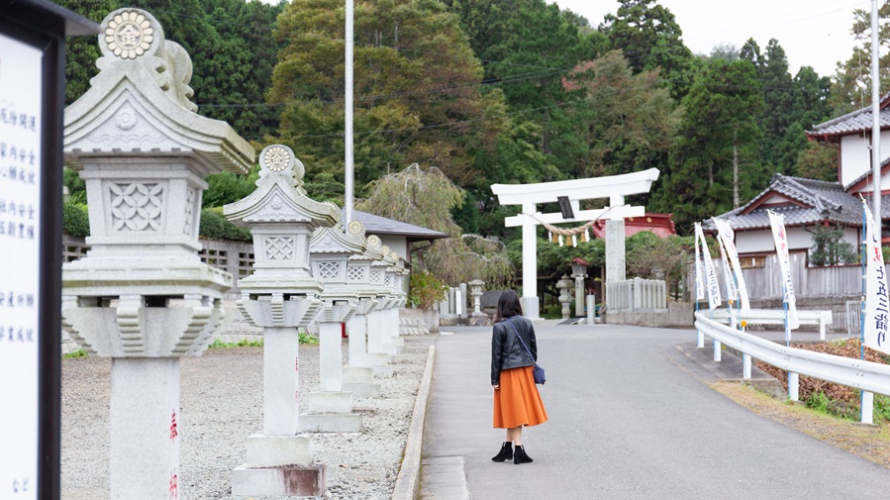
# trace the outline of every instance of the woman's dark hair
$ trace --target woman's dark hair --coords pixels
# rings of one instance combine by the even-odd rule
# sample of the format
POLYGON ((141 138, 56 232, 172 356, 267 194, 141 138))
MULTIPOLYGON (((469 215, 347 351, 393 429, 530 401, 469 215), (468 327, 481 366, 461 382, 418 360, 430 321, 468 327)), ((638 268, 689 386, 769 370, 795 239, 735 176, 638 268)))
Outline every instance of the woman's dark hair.
POLYGON ((498 300, 496 322, 500 322, 509 317, 520 315, 522 315, 521 303, 516 292, 509 288, 501 293, 498 300))

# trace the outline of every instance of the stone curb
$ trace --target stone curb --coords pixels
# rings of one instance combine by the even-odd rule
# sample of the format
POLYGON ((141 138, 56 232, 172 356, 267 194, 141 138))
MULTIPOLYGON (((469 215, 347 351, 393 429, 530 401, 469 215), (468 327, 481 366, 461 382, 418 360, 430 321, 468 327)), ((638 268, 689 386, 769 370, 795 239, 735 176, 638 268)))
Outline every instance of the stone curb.
POLYGON ((401 466, 392 497, 392 500, 416 500, 419 496, 420 469, 422 456, 422 445, 425 420, 431 389, 432 374, 435 358, 435 346, 430 346, 426 365, 417 396, 401 466))

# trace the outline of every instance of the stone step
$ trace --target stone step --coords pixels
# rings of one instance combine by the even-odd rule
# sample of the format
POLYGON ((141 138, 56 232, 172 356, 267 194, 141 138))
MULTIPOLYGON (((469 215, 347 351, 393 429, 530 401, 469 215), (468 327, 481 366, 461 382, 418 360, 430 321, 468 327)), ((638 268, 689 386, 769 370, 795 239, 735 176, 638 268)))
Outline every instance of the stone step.
POLYGON ((362 429, 362 415, 358 414, 301 414, 299 417, 299 431, 310 433, 359 433, 362 429))

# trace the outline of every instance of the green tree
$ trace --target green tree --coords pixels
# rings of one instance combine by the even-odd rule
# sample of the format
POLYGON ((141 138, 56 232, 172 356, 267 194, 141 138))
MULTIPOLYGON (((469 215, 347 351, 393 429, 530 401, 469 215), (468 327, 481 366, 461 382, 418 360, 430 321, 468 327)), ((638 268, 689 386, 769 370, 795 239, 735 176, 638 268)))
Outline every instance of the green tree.
POLYGON ((763 107, 763 97, 754 66, 747 60, 732 62, 716 59, 708 62, 682 102, 685 112, 670 154, 670 168, 661 187, 653 197, 653 209, 673 213, 676 226, 684 233, 690 230, 694 221, 730 210, 761 190, 769 177, 758 159, 758 144, 762 134, 757 122, 763 107))
MULTIPOLYGON (((854 20, 851 32, 861 44, 854 46, 850 59, 842 62, 838 62, 836 72, 832 81, 831 98, 832 115, 841 115, 868 106, 871 101, 871 46, 870 11, 858 9, 854 11, 854 20)), ((878 36, 881 56, 879 63, 880 91, 882 95, 890 88, 890 53, 887 49, 890 45, 890 1, 885 0, 879 7, 879 31, 878 36)))
POLYGON ((851 243, 843 240, 844 232, 843 228, 837 227, 819 227, 813 235, 814 244, 809 253, 808 261, 811 266, 826 266, 842 264, 850 264, 859 262, 859 254, 851 243))
POLYGON ((661 67, 661 73, 674 99, 679 100, 688 92, 694 69, 692 52, 682 42, 682 30, 670 10, 658 4, 656 0, 619 0, 620 7, 614 15, 608 14, 599 29, 607 34, 612 49, 622 49, 635 73, 661 67))
MULTIPOLYGON (((458 24, 456 16, 446 11, 442 4, 433 0, 390 0, 357 4, 355 16, 355 177, 359 187, 410 162, 435 165, 449 177, 462 184, 472 179, 473 151, 491 147, 500 130, 507 125, 501 92, 481 92, 482 70, 458 24)), ((332 0, 296 0, 280 15, 277 35, 285 46, 274 71, 269 101, 283 104, 280 138, 293 146, 308 167, 307 181, 311 182, 320 173, 332 173, 338 182, 342 179, 344 149, 343 130, 344 126, 343 89, 344 74, 343 3, 332 0)))
POLYGON ((658 86, 658 70, 646 71, 634 75, 619 49, 608 53, 595 60, 579 64, 563 83, 570 90, 582 90, 586 95, 584 101, 574 108, 577 119, 585 124, 588 149, 584 164, 575 169, 574 176, 587 177, 621 174, 663 165, 679 120, 680 114, 667 90, 658 86))

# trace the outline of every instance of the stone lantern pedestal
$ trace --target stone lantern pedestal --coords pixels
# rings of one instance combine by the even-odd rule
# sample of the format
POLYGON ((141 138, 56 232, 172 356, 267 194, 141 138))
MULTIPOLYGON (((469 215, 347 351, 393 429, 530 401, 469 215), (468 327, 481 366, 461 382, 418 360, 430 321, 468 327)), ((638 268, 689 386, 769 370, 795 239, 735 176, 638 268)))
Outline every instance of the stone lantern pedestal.
POLYGON ((398 255, 391 250, 384 260, 388 265, 385 271, 385 280, 384 284, 389 290, 390 297, 385 312, 381 331, 383 348, 386 353, 392 355, 400 354, 405 351, 404 340, 399 337, 399 309, 407 299, 407 295, 402 288, 402 283, 404 268, 401 264, 398 255))
POLYGON ((380 247, 380 239, 373 235, 366 238, 364 243, 365 253, 350 256, 348 260, 347 276, 349 286, 356 290, 359 297, 358 307, 354 316, 347 321, 346 326, 349 349, 349 362, 343 373, 343 390, 351 392, 358 398, 380 398, 380 385, 374 382, 373 375, 373 369, 366 360, 367 352, 367 344, 366 340, 368 317, 377 307, 377 292, 372 288, 370 278, 371 264, 375 258, 368 253, 368 247, 380 247))
POLYGON ((363 254, 365 244, 364 229, 360 222, 354 220, 346 229, 339 225, 333 227, 316 230, 310 243, 310 256, 313 275, 324 284, 325 289, 321 296, 325 305, 318 317, 320 344, 320 390, 309 394, 308 404, 309 414, 303 415, 301 427, 305 432, 360 432, 362 416, 353 412, 352 392, 343 391, 343 368, 341 335, 343 323, 347 323, 359 308, 359 296, 357 290, 349 285, 348 272, 348 261, 351 256, 363 254))
POLYGON ((373 289, 376 293, 377 307, 368 315, 367 326, 368 341, 366 359, 367 365, 372 367, 374 375, 380 377, 388 377, 393 375, 393 369, 391 365, 392 355, 388 352, 384 338, 386 334, 385 330, 386 326, 385 321, 386 313, 396 301, 391 292, 391 287, 386 285, 386 269, 391 265, 388 261, 390 251, 387 246, 379 244, 379 238, 373 235, 367 239, 371 244, 366 249, 366 253, 373 258, 370 268, 370 282, 373 289))
POLYGON ((224 170, 244 174, 253 162, 254 150, 225 123, 196 115, 188 84, 192 70, 191 59, 181 46, 165 39, 162 27, 148 12, 126 7, 110 13, 103 22, 99 45, 102 55, 97 64, 101 69, 87 92, 65 110, 64 151, 66 165, 78 171, 86 183, 91 231, 87 241, 92 248, 86 257, 63 266, 63 326, 80 347, 92 355, 111 358, 110 498, 174 498, 180 495, 180 357, 202 355, 224 315, 219 300, 232 283, 232 276, 202 263, 199 258, 198 223, 205 175, 224 170))
POLYGON ((573 285, 571 280, 568 275, 564 275, 556 284, 556 288, 559 289, 560 293, 558 300, 562 307, 562 319, 569 319, 571 316, 570 305, 573 299, 570 295, 573 285))
POLYGON ((339 217, 339 210, 334 206, 309 199, 302 188, 303 166, 287 146, 273 145, 264 149, 260 156, 260 177, 255 191, 246 198, 224 207, 224 214, 236 224, 250 228, 254 242, 256 260, 253 273, 239 282, 242 294, 237 306, 254 325, 263 328, 264 339, 263 432, 247 439, 247 462, 232 472, 232 494, 237 495, 276 495, 317 496, 323 494, 325 482, 325 466, 316 462, 311 436, 300 435, 299 336, 296 328, 306 326, 324 305, 321 295, 324 285, 310 275, 308 256, 309 241, 315 228, 332 226, 339 217))

